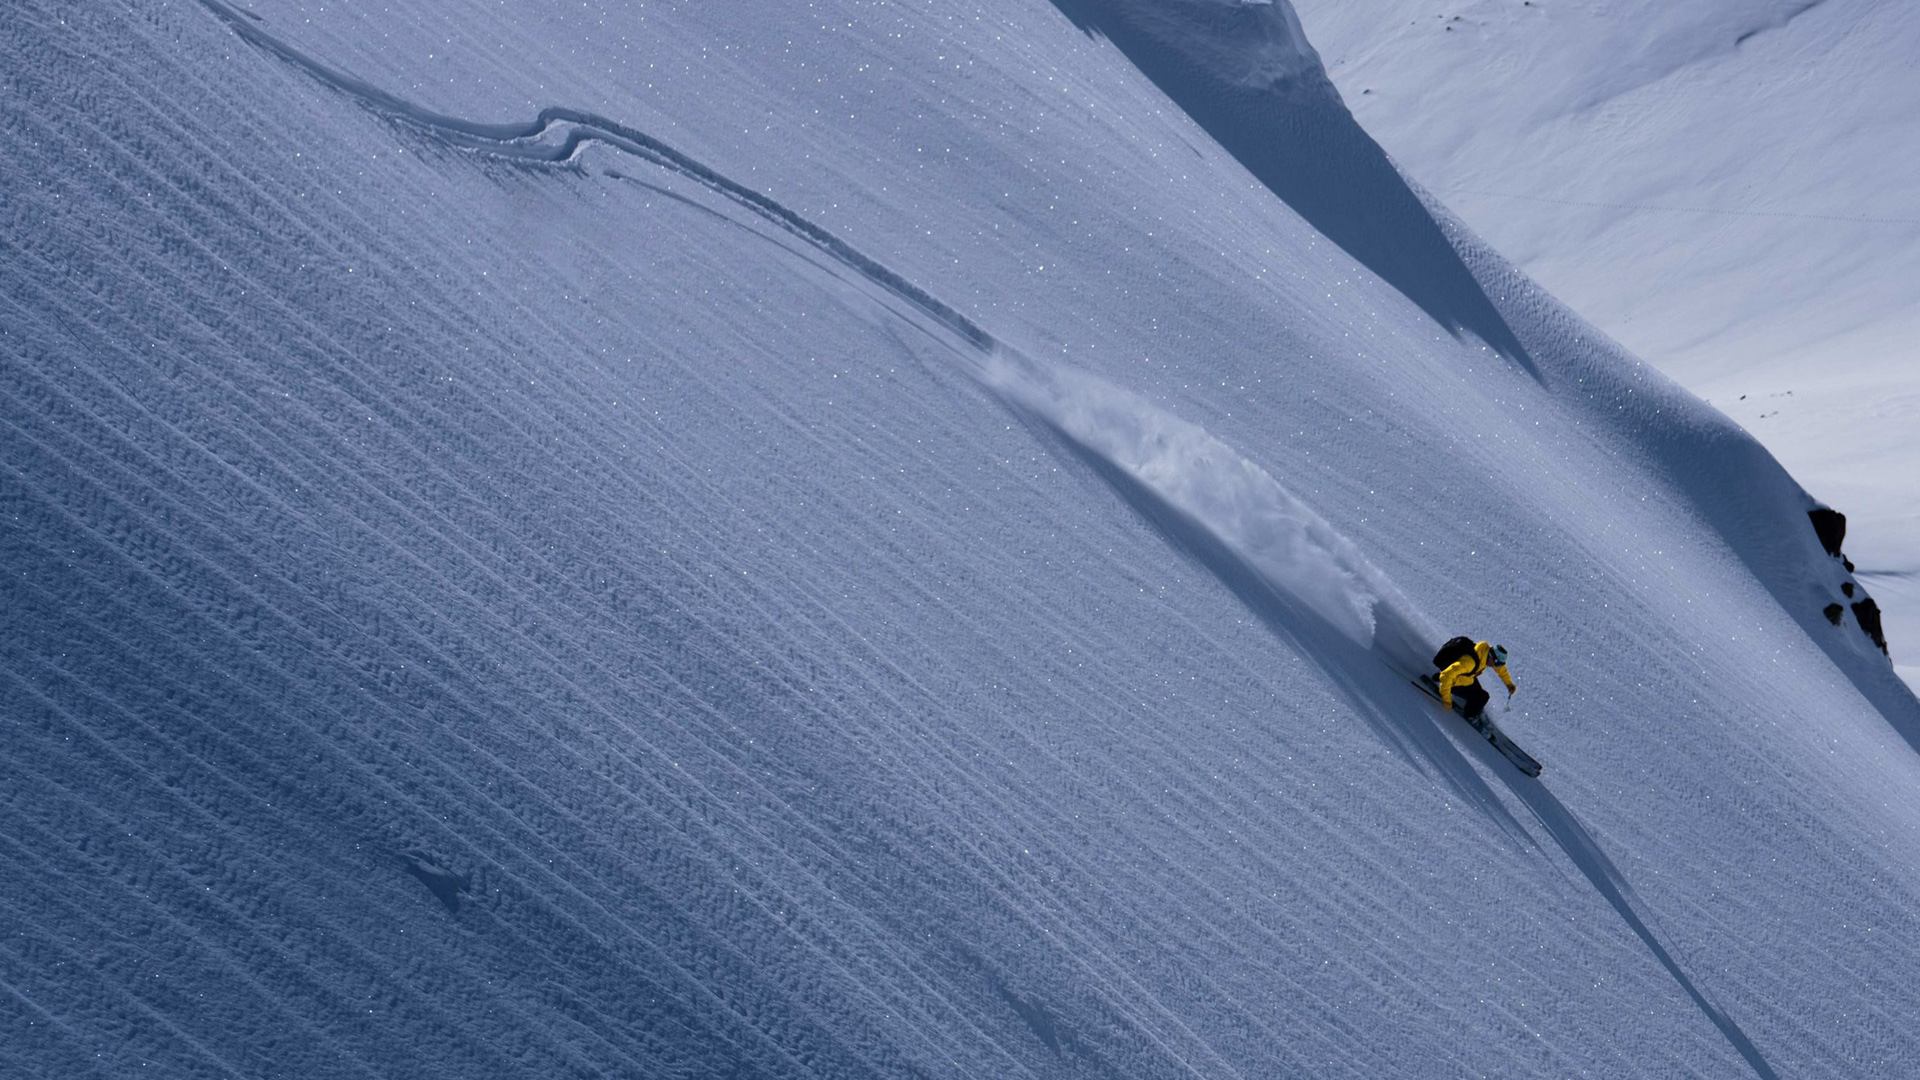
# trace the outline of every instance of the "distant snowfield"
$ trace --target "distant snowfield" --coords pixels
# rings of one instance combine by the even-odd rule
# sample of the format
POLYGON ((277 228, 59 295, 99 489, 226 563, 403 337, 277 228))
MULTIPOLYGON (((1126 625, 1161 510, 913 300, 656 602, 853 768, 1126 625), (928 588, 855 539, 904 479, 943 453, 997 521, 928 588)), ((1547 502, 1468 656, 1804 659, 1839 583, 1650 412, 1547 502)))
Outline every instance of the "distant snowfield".
POLYGON ((109 8, 27 0, 0 23, 0 193, 0 724, 0 1075, 547 1077, 1907 1077, 1920 1056, 1920 706, 1858 630, 1820 615, 1853 582, 1812 536, 1806 493, 1750 436, 1583 322, 1454 221, 1435 219, 1346 112, 1288 5, 1213 2, 670 5, 195 3, 109 8), (1507 643, 1521 689, 1497 719, 1546 769, 1533 781, 1407 683, 1440 637, 1460 631, 1507 643))
POLYGON ((1410 173, 1502 252, 1598 326, 1751 430, 1811 492, 1849 515, 1848 553, 1885 609, 1893 653, 1909 683, 1920 688, 1920 343, 1920 90, 1911 68, 1920 51, 1920 9, 1901 0, 1563 3, 1478 0, 1441 9, 1413 2, 1355 4, 1299 0, 1306 27, 1356 116, 1410 173))

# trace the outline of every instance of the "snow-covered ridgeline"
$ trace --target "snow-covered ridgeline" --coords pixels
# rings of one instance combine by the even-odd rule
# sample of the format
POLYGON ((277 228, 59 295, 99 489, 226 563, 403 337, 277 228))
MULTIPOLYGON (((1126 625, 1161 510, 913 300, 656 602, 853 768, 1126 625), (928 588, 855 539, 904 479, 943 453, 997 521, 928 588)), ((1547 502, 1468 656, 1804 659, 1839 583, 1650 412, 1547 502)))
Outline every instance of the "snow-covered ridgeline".
MULTIPOLYGON (((1302 0, 1298 6, 1359 118, 1403 166, 1501 250, 1583 315, 1753 432, 1808 490, 1848 515, 1847 551, 1880 609, 1894 661, 1911 686, 1920 686, 1920 614, 1920 486, 1914 482, 1920 393, 1912 351, 1920 321, 1920 211, 1906 178, 1920 149, 1920 85, 1907 76, 1908 58, 1920 49, 1920 17, 1900 0, 1840 4, 1779 0, 1737 4, 1619 0, 1602 5, 1477 3, 1440 13, 1418 3, 1349 4, 1302 0)), ((1824 597, 1847 608, 1861 596, 1824 597)))

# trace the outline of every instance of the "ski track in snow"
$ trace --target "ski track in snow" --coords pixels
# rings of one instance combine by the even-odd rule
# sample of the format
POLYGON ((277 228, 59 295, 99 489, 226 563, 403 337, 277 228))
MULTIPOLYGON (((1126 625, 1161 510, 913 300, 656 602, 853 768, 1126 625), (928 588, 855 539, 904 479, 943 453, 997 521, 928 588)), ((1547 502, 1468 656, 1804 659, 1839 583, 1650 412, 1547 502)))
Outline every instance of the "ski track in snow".
MULTIPOLYGON (((539 166, 578 167, 583 148, 598 143, 690 179, 833 259, 888 298, 906 302, 911 310, 890 309, 937 342, 950 333, 949 355, 1018 413, 1043 424, 1075 451, 1171 543, 1187 551, 1262 617, 1270 629, 1301 644, 1353 684, 1379 683, 1366 669, 1381 662, 1403 674, 1423 670, 1437 634, 1431 621, 1347 539, 1264 470, 1201 429, 1091 375, 1029 359, 903 277, 788 208, 634 128, 581 110, 549 106, 526 124, 486 124, 433 113, 316 61, 273 37, 221 0, 200 0, 239 36, 375 113, 445 145, 507 161, 539 166), (1355 657, 1314 627, 1330 630, 1375 658, 1355 657)), ((1747 1034, 1697 985, 1650 925, 1630 884, 1572 812, 1538 782, 1522 778, 1474 735, 1453 731, 1518 800, 1759 1077, 1777 1076, 1747 1034)), ((1425 737, 1440 725, 1400 720, 1413 693, 1399 686, 1354 703, 1385 742, 1444 781, 1513 839, 1538 851, 1537 843, 1448 742, 1425 737)), ((1058 1051, 1059 1038, 1045 1009, 995 985, 1042 1040, 1058 1051)), ((736 221, 677 192, 616 172, 609 173, 737 225, 736 221)))
POLYGON ((449 145, 475 150, 500 158, 546 164, 568 164, 587 143, 598 142, 686 176, 806 240, 895 295, 910 302, 977 348, 992 347, 992 339, 975 324, 874 260, 769 197, 736 182, 645 133, 594 114, 561 107, 544 108, 531 124, 481 124, 433 113, 314 60, 263 31, 239 11, 217 0, 200 1, 247 42, 289 63, 330 88, 346 94, 375 113, 418 129, 449 145))
MULTIPOLYGON (((1055 371, 1051 380, 1001 364, 990 376, 1017 402, 1040 416, 1055 433, 1092 457, 1090 463, 1147 518, 1216 574, 1275 630, 1332 664, 1339 664, 1340 644, 1300 632, 1297 614, 1272 614, 1274 604, 1291 609, 1303 603, 1328 626, 1362 648, 1371 647, 1383 622, 1390 635, 1376 657, 1403 670, 1418 670, 1435 632, 1409 601, 1341 535, 1258 468, 1203 431, 1081 372, 1055 371)), ((1704 1013, 1761 1078, 1777 1075, 1744 1031, 1700 989, 1640 913, 1643 907, 1627 880, 1577 818, 1544 787, 1495 764, 1493 770, 1704 1013)), ((1532 843, 1496 799, 1487 798, 1467 771, 1446 768, 1450 755, 1428 752, 1424 757, 1461 794, 1521 842, 1532 843)), ((1373 660, 1347 658, 1346 683, 1364 685, 1373 660)), ((1379 703, 1353 702, 1362 716, 1380 715, 1379 703)), ((1404 735, 1374 726, 1389 742, 1404 747, 1404 735)))

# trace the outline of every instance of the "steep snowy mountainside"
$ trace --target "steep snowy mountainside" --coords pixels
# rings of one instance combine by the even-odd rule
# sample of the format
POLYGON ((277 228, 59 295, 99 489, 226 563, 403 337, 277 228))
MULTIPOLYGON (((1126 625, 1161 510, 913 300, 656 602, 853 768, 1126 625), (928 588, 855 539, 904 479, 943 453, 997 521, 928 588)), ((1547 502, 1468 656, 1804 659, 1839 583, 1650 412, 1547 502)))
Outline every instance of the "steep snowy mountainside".
POLYGON ((195 4, 109 9, 28 2, 0 30, 11 154, 0 159, 0 557, 8 751, 0 807, 2 1073, 71 1076, 945 1076, 1905 1075, 1915 1058, 1916 708, 1879 658, 1810 607, 1845 578, 1806 528, 1804 493, 1742 431, 1597 335, 1399 181, 1324 79, 1288 5, 979 3, 702 6, 195 4), (1459 630, 1509 643, 1522 691, 1498 719, 1548 765, 1531 781, 1406 683, 1420 648, 1459 630))
POLYGON ((1356 115, 1417 178, 1560 296, 1591 300, 1590 318, 1639 354, 1705 380, 1786 357, 1833 364, 1912 336, 1916 311, 1910 229, 1919 217, 1900 175, 1916 154, 1915 89, 1904 68, 1920 29, 1909 5, 1893 2, 1843 4, 1769 0, 1737 5, 1616 0, 1603 4, 1468 3, 1442 15, 1414 4, 1344 5, 1305 0, 1298 7, 1356 115))
POLYGON ((1301 0, 1301 14, 1357 116, 1407 170, 1491 243, 1600 327, 1747 427, 1816 495, 1849 514, 1847 550, 1885 611, 1893 655, 1912 685, 1920 681, 1920 469, 1920 386, 1913 343, 1920 335, 1920 210, 1908 179, 1920 165, 1920 85, 1910 75, 1920 44, 1920 10, 1895 0, 1845 4, 1782 0, 1747 3, 1466 3, 1443 11, 1411 3, 1355 5, 1301 0))

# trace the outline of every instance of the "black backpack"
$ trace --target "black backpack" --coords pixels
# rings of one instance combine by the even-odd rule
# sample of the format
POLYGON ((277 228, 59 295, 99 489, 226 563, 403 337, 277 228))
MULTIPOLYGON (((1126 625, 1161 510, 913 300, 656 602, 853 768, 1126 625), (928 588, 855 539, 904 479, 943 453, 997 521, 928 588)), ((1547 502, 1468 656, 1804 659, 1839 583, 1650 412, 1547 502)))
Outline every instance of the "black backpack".
POLYGON ((1444 670, 1457 661, 1475 652, 1475 641, 1468 636, 1457 636, 1447 641, 1434 655, 1433 660, 1436 670, 1444 670))

